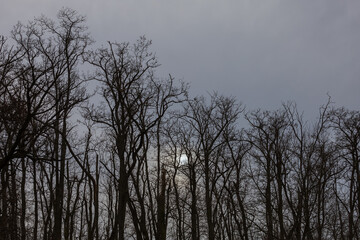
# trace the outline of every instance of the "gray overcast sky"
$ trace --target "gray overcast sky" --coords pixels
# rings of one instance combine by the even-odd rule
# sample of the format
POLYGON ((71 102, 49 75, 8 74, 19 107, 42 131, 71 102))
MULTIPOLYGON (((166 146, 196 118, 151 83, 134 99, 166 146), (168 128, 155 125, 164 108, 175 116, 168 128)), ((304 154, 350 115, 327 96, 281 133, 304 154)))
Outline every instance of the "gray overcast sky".
POLYGON ((191 84, 191 94, 205 94, 214 90, 222 94, 235 96, 250 109, 260 108, 265 109, 274 109, 280 107, 282 101, 294 100, 305 113, 314 116, 317 112, 318 107, 327 101, 327 92, 331 95, 335 105, 360 110, 360 0, 169 0, 34 0, 11 0, 1 4, 0 13, 0 34, 7 35, 18 20, 25 22, 43 14, 54 19, 60 7, 69 7, 87 16, 89 29, 98 44, 109 41, 135 41, 141 34, 154 41, 152 49, 156 53, 162 65, 157 74, 164 77, 169 73, 191 84))

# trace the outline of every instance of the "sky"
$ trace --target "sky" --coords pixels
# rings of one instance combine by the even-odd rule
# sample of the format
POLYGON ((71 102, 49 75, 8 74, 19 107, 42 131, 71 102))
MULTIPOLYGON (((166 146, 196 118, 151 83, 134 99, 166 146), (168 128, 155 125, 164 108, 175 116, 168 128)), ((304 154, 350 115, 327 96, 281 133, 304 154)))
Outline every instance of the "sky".
POLYGON ((0 13, 0 34, 6 36, 18 21, 26 22, 43 14, 53 19, 62 7, 69 7, 87 16, 87 23, 92 36, 98 45, 104 44, 108 41, 133 42, 140 36, 144 35, 153 41, 152 50, 157 56, 161 65, 156 73, 160 78, 169 74, 190 84, 190 95, 206 95, 214 91, 224 95, 235 97, 245 105, 248 110, 261 108, 270 110, 280 108, 283 102, 292 101, 296 102, 300 111, 304 111, 306 116, 315 116, 320 106, 326 103, 329 94, 335 106, 343 106, 352 110, 360 110, 360 0, 354 0, 133 0, 13 0, 1 4, 0 13))

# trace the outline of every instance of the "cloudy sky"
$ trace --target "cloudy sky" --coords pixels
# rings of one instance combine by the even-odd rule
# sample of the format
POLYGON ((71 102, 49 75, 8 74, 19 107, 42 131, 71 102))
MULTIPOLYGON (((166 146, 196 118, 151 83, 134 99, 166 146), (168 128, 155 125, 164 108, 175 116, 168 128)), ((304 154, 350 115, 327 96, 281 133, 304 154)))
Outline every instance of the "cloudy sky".
POLYGON ((204 95, 215 90, 222 94, 235 96, 250 109, 274 109, 280 107, 282 102, 293 100, 306 115, 315 115, 319 106, 327 101, 328 92, 337 106, 344 106, 350 109, 360 110, 360 0, 168 0, 13 0, 1 4, 0 13, 0 34, 8 35, 13 25, 19 20, 25 22, 43 14, 54 19, 60 7, 69 7, 87 16, 89 29, 98 44, 104 43, 108 40, 121 42, 128 41, 132 42, 142 35, 153 40, 152 50, 156 53, 162 65, 157 74, 165 77, 168 73, 191 84, 191 93, 204 95))

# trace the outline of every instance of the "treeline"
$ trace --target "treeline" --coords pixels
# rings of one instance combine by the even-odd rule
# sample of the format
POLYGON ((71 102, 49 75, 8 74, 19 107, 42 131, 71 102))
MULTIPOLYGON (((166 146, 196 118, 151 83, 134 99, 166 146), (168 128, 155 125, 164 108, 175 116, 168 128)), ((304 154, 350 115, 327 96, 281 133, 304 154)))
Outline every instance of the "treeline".
POLYGON ((110 43, 93 51, 89 47, 93 41, 88 33, 84 18, 71 9, 61 9, 56 21, 41 16, 25 25, 20 23, 15 26, 8 40, 2 36, 0 43, 0 239, 8 240, 23 239, 157 239, 211 239, 269 239, 360 239, 360 112, 333 107, 330 101, 320 108, 317 121, 306 122, 293 103, 285 104, 276 111, 246 111, 236 99, 216 94, 205 97, 190 98, 187 93, 188 87, 171 76, 160 80, 154 73, 159 64, 149 49, 151 42, 142 37, 135 43, 110 43), (86 88, 95 84, 98 88, 95 94, 86 88), (244 117, 248 124, 242 128, 239 123, 244 117), (90 69, 89 73, 81 75, 80 68, 90 69))

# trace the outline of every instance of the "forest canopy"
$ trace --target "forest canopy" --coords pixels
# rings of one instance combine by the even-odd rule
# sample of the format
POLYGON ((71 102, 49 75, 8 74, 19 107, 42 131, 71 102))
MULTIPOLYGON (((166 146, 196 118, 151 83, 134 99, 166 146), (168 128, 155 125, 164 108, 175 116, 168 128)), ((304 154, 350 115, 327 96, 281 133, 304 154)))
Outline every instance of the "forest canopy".
POLYGON ((157 76, 155 71, 160 65, 151 48, 151 41, 142 36, 133 44, 126 42, 107 42, 97 49, 86 25, 86 18, 71 9, 63 8, 54 20, 43 16, 25 24, 17 23, 8 37, 0 36, 0 236, 4 239, 122 239, 211 239, 269 239, 360 239, 360 112, 332 106, 330 98, 320 109, 315 121, 306 121, 294 102, 285 103, 277 110, 248 110, 235 98, 213 93, 206 96, 189 97, 189 85, 171 76, 157 76))

